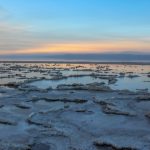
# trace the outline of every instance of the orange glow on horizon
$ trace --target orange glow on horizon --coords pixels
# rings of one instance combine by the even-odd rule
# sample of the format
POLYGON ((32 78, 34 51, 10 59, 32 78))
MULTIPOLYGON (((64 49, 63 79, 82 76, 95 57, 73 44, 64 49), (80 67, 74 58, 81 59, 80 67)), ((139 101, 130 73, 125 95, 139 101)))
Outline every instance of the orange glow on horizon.
MULTIPOLYGON (((117 52, 130 51, 128 50, 139 52, 142 50, 143 50, 146 52, 148 52, 150 49, 150 45, 147 41, 147 43, 140 41, 112 41, 108 42, 108 41, 106 42, 82 42, 62 43, 57 43, 42 45, 42 46, 30 49, 18 50, 15 51, 14 54, 30 54, 47 53, 98 53, 113 52, 117 52)), ((8 52, 3 52, 3 54, 10 54, 10 50, 9 52, 7 51, 8 52)))

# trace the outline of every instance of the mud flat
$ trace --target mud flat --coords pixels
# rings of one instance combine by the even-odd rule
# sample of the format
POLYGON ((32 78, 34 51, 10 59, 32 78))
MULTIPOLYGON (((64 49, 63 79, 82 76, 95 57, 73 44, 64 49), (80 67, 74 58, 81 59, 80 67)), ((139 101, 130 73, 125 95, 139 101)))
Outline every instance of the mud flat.
POLYGON ((79 64, 35 63, 11 63, 0 63, 0 150, 150 150, 150 80, 149 75, 150 65, 139 65, 101 64, 79 64))

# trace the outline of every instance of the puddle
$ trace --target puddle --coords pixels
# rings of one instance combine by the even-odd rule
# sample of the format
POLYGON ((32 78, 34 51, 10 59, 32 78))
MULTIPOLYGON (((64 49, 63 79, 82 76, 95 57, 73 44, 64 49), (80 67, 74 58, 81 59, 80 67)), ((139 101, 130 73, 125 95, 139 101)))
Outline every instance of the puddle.
MULTIPOLYGON (((56 89, 57 86, 61 84, 75 84, 73 83, 82 84, 87 84, 95 82, 105 82, 107 86, 109 81, 100 79, 96 79, 90 76, 86 76, 87 75, 89 75, 93 73, 100 74, 110 75, 114 75, 122 73, 125 73, 125 76, 132 75, 136 74, 141 76, 133 79, 126 77, 122 78, 118 78, 118 80, 116 84, 108 85, 113 89, 120 89, 118 90, 128 89, 132 91, 136 91, 136 89, 144 89, 148 88, 150 92, 150 78, 148 78, 147 74, 149 74, 150 69, 150 65, 135 65, 103 64, 67 64, 40 63, 23 63, 13 64, 15 63, 9 64, 2 64, 1 62, 0 67, 0 84, 6 84, 12 82, 18 83, 19 82, 23 82, 29 79, 31 79, 36 78, 34 79, 45 78, 49 80, 41 80, 30 83, 30 85, 35 86, 39 88, 45 89, 49 87, 56 89), (81 77, 70 77, 66 79, 58 80, 50 80, 52 78, 56 75, 58 77, 61 73, 63 76, 80 75, 86 75, 81 77)), ((2 97, 1 93, 0 97, 2 97)))
POLYGON ((143 76, 141 77, 131 78, 133 79, 126 77, 122 78, 118 78, 118 82, 117 80, 116 84, 112 84, 108 85, 108 81, 106 80, 98 79, 98 78, 96 79, 89 76, 84 76, 86 77, 71 77, 66 79, 58 80, 42 80, 33 82, 28 85, 39 87, 37 88, 45 89, 51 87, 54 89, 56 89, 57 86, 61 84, 75 84, 73 83, 80 84, 87 84, 95 82, 105 82, 105 84, 109 86, 113 89, 118 90, 122 90, 127 89, 132 91, 136 91, 136 89, 148 89, 150 92, 150 82, 144 82, 146 81, 150 81, 148 78, 143 76))
POLYGON ((105 82, 107 84, 108 81, 107 80, 97 79, 93 78, 89 76, 84 76, 86 77, 70 77, 66 79, 58 80, 42 80, 33 82, 28 85, 39 87, 37 88, 45 89, 51 87, 54 89, 56 89, 57 86, 61 84, 75 84, 73 83, 80 84, 87 84, 95 82, 105 82))
POLYGON ((129 78, 125 77, 126 78, 119 78, 116 84, 113 84, 109 86, 113 89, 120 90, 127 89, 131 91, 136 91, 136 89, 148 89, 149 92, 150 90, 150 82, 144 82, 146 81, 150 81, 150 80, 149 78, 145 76, 140 76, 142 77, 131 78, 133 79, 129 78))

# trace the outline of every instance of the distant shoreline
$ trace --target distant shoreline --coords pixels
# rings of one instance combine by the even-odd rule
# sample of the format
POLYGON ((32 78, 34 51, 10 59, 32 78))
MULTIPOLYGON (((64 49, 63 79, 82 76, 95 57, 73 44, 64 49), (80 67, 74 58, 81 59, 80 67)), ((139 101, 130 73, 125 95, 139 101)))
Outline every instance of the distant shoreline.
POLYGON ((17 60, 9 60, 11 61, 7 60, 0 60, 0 63, 56 63, 61 64, 65 63, 70 64, 113 64, 128 65, 150 65, 150 62, 123 62, 119 61, 117 62, 103 61, 102 62, 98 61, 42 61, 44 60, 40 61, 38 61, 34 60, 36 61, 32 61, 28 60, 30 61, 24 60, 23 61, 17 60))

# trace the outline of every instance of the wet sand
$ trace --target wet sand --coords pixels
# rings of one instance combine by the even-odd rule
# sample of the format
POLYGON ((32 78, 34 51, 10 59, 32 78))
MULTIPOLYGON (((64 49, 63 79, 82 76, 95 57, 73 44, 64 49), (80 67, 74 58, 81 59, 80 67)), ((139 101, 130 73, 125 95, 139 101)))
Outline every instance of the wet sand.
POLYGON ((0 150, 135 150, 150 150, 150 90, 150 65, 128 64, 113 64, 107 63, 103 64, 89 63, 91 64, 55 63, 40 63, 23 62, 19 63, 1 62, 0 65, 0 144, 0 150))

